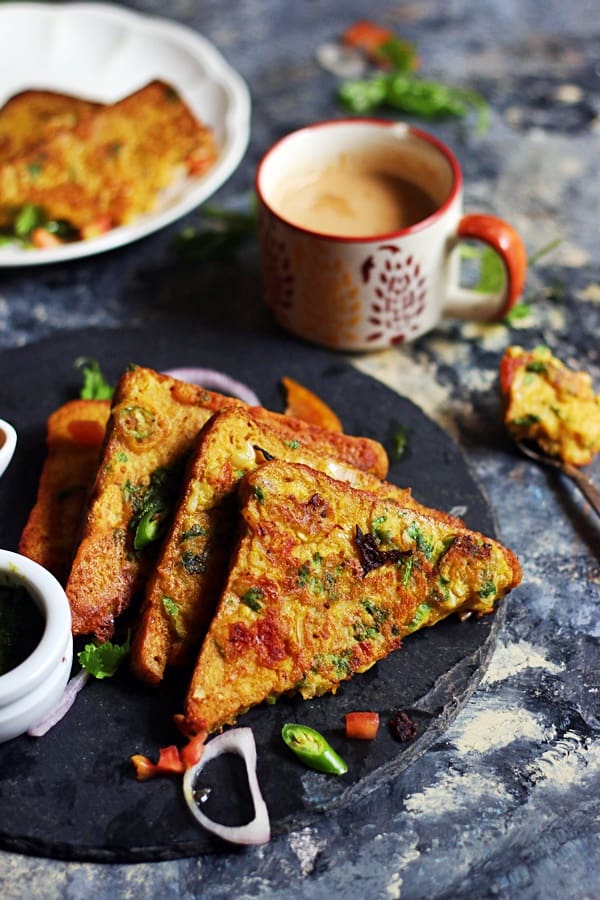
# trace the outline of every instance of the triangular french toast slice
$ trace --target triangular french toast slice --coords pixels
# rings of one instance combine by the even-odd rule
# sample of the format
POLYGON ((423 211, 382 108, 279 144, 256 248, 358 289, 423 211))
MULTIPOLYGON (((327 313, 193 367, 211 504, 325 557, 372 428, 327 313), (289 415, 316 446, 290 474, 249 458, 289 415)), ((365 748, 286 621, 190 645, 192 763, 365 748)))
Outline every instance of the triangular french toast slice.
MULTIPOLYGON (((104 447, 83 525, 82 536, 65 589, 71 605, 74 634, 93 634, 101 641, 113 636, 115 618, 127 609, 136 593, 142 589, 159 547, 156 532, 148 542, 137 540, 145 516, 159 516, 167 523, 181 486, 185 463, 201 429, 216 411, 236 407, 249 408, 240 401, 141 367, 133 367, 120 378, 114 394, 104 447)), ((290 441, 302 440, 309 446, 333 446, 342 458, 379 473, 387 470, 387 458, 384 448, 374 440, 329 432, 285 416, 260 410, 260 414, 273 419, 282 435, 290 441)))
POLYGON ((297 437, 289 438, 289 420, 266 413, 258 421, 255 411, 238 407, 218 412, 204 427, 188 465, 183 490, 175 510, 171 525, 147 584, 130 657, 132 669, 140 679, 155 685, 162 679, 167 665, 184 665, 192 663, 211 619, 225 578, 227 566, 235 535, 236 499, 234 495, 239 480, 267 460, 274 458, 303 463, 362 489, 385 492, 400 502, 410 503, 410 492, 392 485, 385 486, 375 475, 356 468, 339 457, 335 444, 320 437, 319 451, 304 436, 302 428, 296 428, 297 437))
POLYGON ((45 567, 64 583, 68 575, 75 551, 82 513, 98 464, 110 410, 110 401, 95 399, 75 399, 64 404, 50 414, 47 421, 46 436, 47 453, 41 472, 36 499, 20 538, 18 551, 45 567))
POLYGON ((515 555, 498 542, 470 530, 451 519, 440 519, 369 492, 358 490, 303 465, 270 460, 240 482, 241 533, 218 607, 202 646, 187 695, 181 726, 187 733, 213 732, 259 703, 296 690, 306 699, 337 690, 339 683, 365 670, 400 646, 404 637, 455 612, 485 614, 521 580, 521 570, 515 555))
POLYGON ((73 634, 93 634, 101 641, 113 636, 115 619, 128 607, 134 595, 142 586, 152 563, 157 547, 153 541, 136 548, 136 529, 148 511, 161 512, 171 507, 177 494, 186 458, 201 428, 214 412, 238 401, 171 378, 142 367, 133 367, 122 375, 115 390, 103 450, 84 521, 82 535, 65 589, 71 606, 73 634))

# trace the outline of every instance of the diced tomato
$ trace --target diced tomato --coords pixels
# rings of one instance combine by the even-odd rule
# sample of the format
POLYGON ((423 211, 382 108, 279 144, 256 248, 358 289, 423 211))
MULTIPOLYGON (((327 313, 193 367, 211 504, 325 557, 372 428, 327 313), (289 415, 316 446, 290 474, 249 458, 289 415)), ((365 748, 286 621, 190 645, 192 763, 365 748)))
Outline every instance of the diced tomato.
POLYGON ((331 431, 342 432, 342 425, 339 418, 323 400, 311 391, 289 377, 283 377, 282 382, 286 391, 286 414, 331 431))
POLYGON ((92 238, 98 237, 110 230, 112 226, 112 222, 109 216, 105 215, 101 215, 81 228, 81 236, 84 241, 92 238))
POLYGON ((185 769, 189 768, 199 762, 203 754, 207 733, 203 731, 192 737, 186 745, 180 750, 180 757, 185 769))
POLYGON ((75 420, 68 423, 68 430, 71 437, 75 443, 87 446, 100 446, 103 441, 105 433, 105 429, 99 422, 92 420, 75 420))
POLYGON ((342 39, 345 44, 359 49, 371 56, 377 58, 378 52, 382 45, 388 42, 394 38, 394 34, 391 30, 378 25, 372 21, 366 20, 360 20, 351 25, 343 32, 342 39))
POLYGON ((160 748, 158 762, 154 763, 146 756, 138 754, 132 756, 131 760, 136 769, 136 774, 138 781, 147 780, 153 777, 164 774, 183 774, 184 770, 184 765, 180 756, 179 750, 174 744, 164 748, 160 748))
POLYGON ((367 20, 361 20, 350 26, 342 35, 342 42, 351 47, 362 52, 371 62, 382 68, 400 67, 407 70, 417 70, 421 64, 414 45, 398 36, 392 31, 367 20))
POLYGON ((192 155, 186 160, 186 166, 188 174, 196 176, 203 174, 212 164, 214 160, 211 156, 198 154, 192 155))
POLYGON ((377 712, 362 711, 349 713, 345 715, 346 724, 346 737, 351 739, 372 740, 376 737, 379 726, 379 715, 377 712))
POLYGON ((499 373, 500 389, 503 395, 508 395, 511 389, 512 384, 517 370, 526 364, 526 359, 525 354, 514 356, 505 353, 500 362, 499 373))
POLYGON ((141 754, 132 755, 131 760, 136 770, 137 779, 141 781, 165 774, 183 774, 186 769, 196 764, 201 758, 204 751, 204 746, 207 736, 206 732, 200 732, 189 740, 180 751, 175 744, 159 749, 159 758, 157 763, 153 763, 149 758, 141 754))
POLYGON ((31 242, 36 248, 43 249, 47 249, 59 246, 63 243, 62 242, 59 237, 42 227, 37 227, 31 233, 31 242))

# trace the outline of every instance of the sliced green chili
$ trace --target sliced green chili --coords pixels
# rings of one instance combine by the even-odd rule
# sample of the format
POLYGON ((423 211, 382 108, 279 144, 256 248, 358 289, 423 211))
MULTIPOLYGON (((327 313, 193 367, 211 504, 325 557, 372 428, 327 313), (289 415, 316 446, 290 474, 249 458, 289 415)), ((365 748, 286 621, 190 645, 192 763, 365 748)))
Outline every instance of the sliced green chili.
POLYGON ((157 426, 156 416, 153 412, 142 406, 136 405, 131 405, 120 410, 118 415, 120 424, 125 434, 140 442, 147 439, 153 435, 157 426))
POLYGON ((158 513, 154 510, 148 510, 142 517, 137 524, 134 537, 134 546, 136 550, 141 549, 153 542, 160 536, 164 519, 164 514, 158 513))
POLYGON ((318 771, 329 774, 343 775, 349 770, 346 763, 319 732, 307 726, 287 722, 282 729, 282 738, 287 745, 305 765, 318 771))

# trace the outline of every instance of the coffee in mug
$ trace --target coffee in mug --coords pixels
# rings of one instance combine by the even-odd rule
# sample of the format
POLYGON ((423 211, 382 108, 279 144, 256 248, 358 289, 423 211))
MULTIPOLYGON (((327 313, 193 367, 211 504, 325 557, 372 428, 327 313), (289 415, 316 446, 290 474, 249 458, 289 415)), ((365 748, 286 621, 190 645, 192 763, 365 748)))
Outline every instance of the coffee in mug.
POLYGON ((418 185, 408 180, 369 156, 343 153, 334 165, 297 171, 281 181, 271 197, 272 208, 293 225, 331 236, 350 237, 364 237, 404 230, 429 217, 439 205, 434 198, 418 185))

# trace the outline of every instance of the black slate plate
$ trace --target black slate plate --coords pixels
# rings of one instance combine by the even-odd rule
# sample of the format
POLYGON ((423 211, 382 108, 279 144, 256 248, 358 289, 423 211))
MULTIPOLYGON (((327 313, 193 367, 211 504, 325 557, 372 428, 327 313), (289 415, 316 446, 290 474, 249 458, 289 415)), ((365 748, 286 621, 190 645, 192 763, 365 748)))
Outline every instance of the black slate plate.
MULTIPOLYGON (((45 418, 56 406, 76 395, 81 382, 72 362, 79 355, 94 356, 112 381, 130 361, 160 369, 193 364, 221 368, 254 387, 266 407, 283 409, 279 379, 286 373, 314 390, 338 412, 347 432, 379 438, 388 448, 395 423, 407 428, 408 446, 401 460, 391 465, 390 481, 411 486, 417 499, 446 511, 457 505, 466 506, 468 526, 494 536, 493 513, 455 443, 412 403, 349 366, 341 356, 305 346, 282 335, 256 337, 217 328, 192 331, 165 325, 159 330, 89 330, 60 333, 37 344, 3 352, 0 358, 0 415, 15 424, 19 437, 17 453, 0 484, 0 546, 14 550, 34 497, 44 450, 45 418)), ((0 746, 0 846, 20 852, 69 859, 112 861, 161 860, 229 848, 196 825, 184 803, 179 779, 164 778, 137 783, 128 757, 138 751, 156 758, 158 747, 180 740, 170 718, 181 709, 185 683, 180 677, 169 679, 157 692, 140 686, 124 671, 111 680, 88 684, 67 717, 41 740, 21 737, 0 746)), ((492 617, 461 623, 453 619, 410 637, 400 651, 340 688, 338 694, 307 702, 286 700, 251 711, 239 721, 253 728, 258 750, 258 774, 276 834, 302 826, 320 813, 350 802, 380 786, 418 758, 446 728, 479 682, 503 616, 502 608, 492 617), (346 758, 350 772, 341 778, 309 772, 295 760, 279 739, 280 728, 287 721, 300 721, 322 731, 346 758), (384 724, 374 742, 348 742, 343 735, 344 712, 358 709, 379 710, 384 724), (385 723, 395 709, 407 710, 420 727, 417 737, 403 745, 392 738, 385 723)), ((232 822, 245 802, 239 768, 230 756, 218 775, 221 791, 214 787, 209 802, 224 821, 232 822)))

